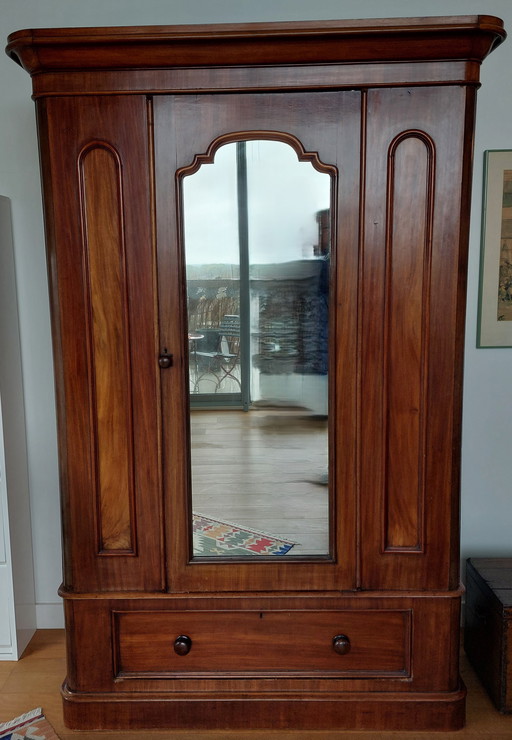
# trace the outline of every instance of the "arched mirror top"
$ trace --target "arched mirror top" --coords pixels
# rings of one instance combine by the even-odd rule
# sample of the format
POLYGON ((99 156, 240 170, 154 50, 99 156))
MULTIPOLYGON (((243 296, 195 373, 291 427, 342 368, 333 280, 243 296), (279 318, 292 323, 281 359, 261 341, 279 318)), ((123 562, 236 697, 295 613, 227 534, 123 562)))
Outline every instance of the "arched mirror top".
POLYGON ((197 154, 190 165, 180 168, 177 172, 178 178, 194 174, 204 164, 213 164, 217 153, 220 148, 226 145, 247 142, 265 141, 286 144, 294 150, 299 162, 310 162, 314 169, 320 172, 328 174, 334 177, 337 173, 336 166, 322 162, 317 152, 306 151, 300 140, 295 135, 279 131, 259 131, 242 131, 223 134, 212 141, 206 152, 197 154))

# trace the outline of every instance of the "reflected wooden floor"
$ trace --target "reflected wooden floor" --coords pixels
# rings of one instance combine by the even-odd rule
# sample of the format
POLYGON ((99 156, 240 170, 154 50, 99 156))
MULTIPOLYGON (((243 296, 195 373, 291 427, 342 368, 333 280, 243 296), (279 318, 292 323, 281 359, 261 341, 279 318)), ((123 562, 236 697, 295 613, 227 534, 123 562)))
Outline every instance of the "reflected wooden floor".
POLYGON ((296 542, 289 555, 328 554, 327 421, 308 414, 300 410, 269 410, 231 411, 192 411, 191 418, 193 510, 201 514, 296 542))
POLYGON ((335 740, 367 737, 376 740, 390 740, 404 738, 448 740, 457 740, 466 738, 494 740, 512 739, 512 715, 501 715, 496 711, 463 654, 461 672, 468 689, 467 719, 466 728, 455 733, 392 732, 328 732, 318 731, 296 732, 290 731, 274 732, 270 730, 258 731, 219 731, 195 731, 141 730, 130 732, 105 731, 91 732, 79 732, 66 729, 63 724, 61 702, 59 690, 65 674, 65 638, 63 630, 40 630, 36 634, 19 662, 0 662, 0 723, 40 706, 62 740, 77 738, 96 740, 221 740, 323 740, 335 740))

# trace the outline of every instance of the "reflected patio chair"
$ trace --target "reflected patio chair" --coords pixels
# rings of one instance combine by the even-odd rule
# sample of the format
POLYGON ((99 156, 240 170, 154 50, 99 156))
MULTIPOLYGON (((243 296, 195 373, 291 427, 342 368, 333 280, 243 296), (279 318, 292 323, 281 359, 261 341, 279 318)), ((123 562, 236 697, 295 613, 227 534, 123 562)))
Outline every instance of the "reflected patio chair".
POLYGON ((240 379, 237 375, 236 370, 240 362, 240 317, 236 315, 225 315, 218 328, 218 333, 215 351, 196 351, 197 358, 201 365, 202 370, 197 374, 194 386, 194 392, 199 392, 199 383, 206 378, 211 377, 215 385, 213 393, 217 393, 226 379, 232 379, 241 390, 240 379))

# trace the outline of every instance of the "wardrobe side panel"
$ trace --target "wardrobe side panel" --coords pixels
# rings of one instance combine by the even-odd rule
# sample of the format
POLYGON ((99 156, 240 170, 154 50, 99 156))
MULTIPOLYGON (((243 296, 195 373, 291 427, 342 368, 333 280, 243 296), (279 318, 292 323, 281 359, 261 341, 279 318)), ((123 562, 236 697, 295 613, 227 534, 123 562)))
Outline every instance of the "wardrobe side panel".
POLYGON ((151 223, 151 197, 147 102, 144 96, 106 98, 93 96, 81 98, 55 98, 39 104, 43 176, 47 197, 46 216, 56 359, 63 522, 65 534, 65 588, 75 591, 163 589, 161 493, 159 450, 159 393, 157 371, 154 250, 151 223))
POLYGON ((473 94, 463 87, 427 88, 375 90, 368 92, 366 178, 363 255, 362 456, 361 460, 362 588, 427 589, 455 589, 452 540, 458 536, 458 501, 460 430, 460 337, 461 265, 465 264, 467 247, 462 216, 469 191, 464 160, 472 157, 465 131, 468 112, 472 107, 473 94))

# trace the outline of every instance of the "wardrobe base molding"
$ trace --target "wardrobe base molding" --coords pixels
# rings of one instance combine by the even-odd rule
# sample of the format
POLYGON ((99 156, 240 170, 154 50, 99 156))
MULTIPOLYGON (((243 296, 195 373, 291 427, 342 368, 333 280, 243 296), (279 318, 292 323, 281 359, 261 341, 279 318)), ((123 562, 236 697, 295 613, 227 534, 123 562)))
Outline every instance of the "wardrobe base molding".
POLYGON ((458 675, 459 646, 451 637, 456 631, 460 616, 460 590, 443 593, 334 593, 305 598, 303 594, 255 595, 217 594, 208 598, 201 594, 125 596, 65 595, 66 622, 74 628, 68 632, 68 672, 63 691, 65 723, 72 729, 138 729, 156 727, 175 729, 271 728, 280 729, 404 729, 455 730, 463 725, 465 692, 458 675), (90 649, 92 635, 96 644, 94 654, 90 649))
POLYGON ((402 730, 455 731, 464 726, 466 689, 462 685, 454 692, 406 694, 399 692, 353 693, 334 697, 302 696, 291 697, 277 694, 272 698, 258 697, 253 698, 218 696, 214 699, 201 694, 169 697, 164 694, 99 695, 71 692, 65 683, 62 690, 64 702, 64 719, 67 727, 78 730, 103 729, 121 730, 156 729, 234 730, 238 729, 307 730, 402 730))

